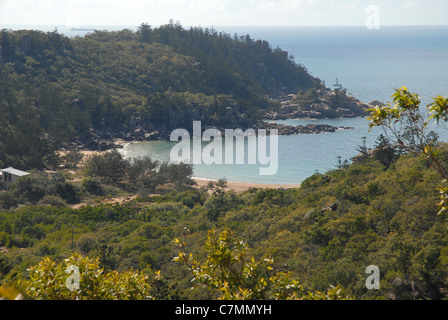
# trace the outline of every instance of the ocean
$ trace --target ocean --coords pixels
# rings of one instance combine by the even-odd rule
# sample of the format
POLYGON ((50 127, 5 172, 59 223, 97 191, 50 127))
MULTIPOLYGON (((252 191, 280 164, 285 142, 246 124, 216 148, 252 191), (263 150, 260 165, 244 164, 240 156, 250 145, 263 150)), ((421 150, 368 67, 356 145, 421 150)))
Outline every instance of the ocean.
MULTIPOLYGON (((325 81, 326 85, 332 89, 336 81, 346 88, 349 94, 366 103, 375 100, 386 102, 390 101, 395 88, 406 86, 410 91, 418 93, 422 98, 422 105, 430 103, 432 97, 439 95, 448 96, 448 26, 404 27, 383 26, 378 30, 370 30, 364 27, 213 27, 217 30, 230 34, 249 35, 254 39, 268 40, 272 48, 279 47, 293 56, 296 62, 305 66, 312 75, 325 81)), ((260 165, 238 165, 234 164, 212 165, 194 165, 194 175, 199 178, 212 179, 225 178, 229 181, 261 183, 298 184, 316 172, 324 173, 335 168, 339 158, 348 160, 358 153, 357 148, 361 145, 362 137, 366 137, 367 146, 372 147, 382 130, 376 129, 369 133, 367 120, 363 118, 347 119, 297 120, 280 121, 282 123, 297 125, 311 123, 323 123, 336 126, 347 126, 355 129, 321 134, 286 136, 280 136, 278 142, 278 170, 275 175, 263 176, 259 174, 260 165)), ((147 155, 161 161, 168 161, 170 152, 175 143, 171 142, 137 142, 127 144, 121 151, 128 157, 147 155)), ((448 132, 443 126, 434 127, 444 141, 448 141, 448 132)), ((82 35, 86 32, 75 32, 59 27, 58 31, 70 36, 82 35)), ((101 29, 117 30, 121 27, 102 27, 101 29)))

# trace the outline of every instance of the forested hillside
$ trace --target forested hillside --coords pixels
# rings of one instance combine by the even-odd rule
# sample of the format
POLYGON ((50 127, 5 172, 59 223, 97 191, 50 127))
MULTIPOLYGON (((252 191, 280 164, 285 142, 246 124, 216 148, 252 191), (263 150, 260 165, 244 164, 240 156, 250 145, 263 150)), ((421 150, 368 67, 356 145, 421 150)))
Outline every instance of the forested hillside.
POLYGON ((134 134, 151 139, 177 128, 190 128, 193 120, 203 120, 204 126, 247 128, 257 123, 261 116, 260 110, 267 109, 277 104, 272 100, 283 94, 305 92, 312 88, 320 88, 322 83, 308 74, 306 69, 289 58, 287 52, 272 48, 266 41, 254 40, 248 36, 229 35, 212 30, 199 28, 184 29, 178 24, 171 23, 154 29, 143 23, 136 32, 127 29, 115 32, 97 31, 85 36, 70 39, 55 31, 46 33, 34 30, 9 31, 3 29, 0 34, 0 166, 6 165, 26 169, 48 166, 55 160, 52 152, 63 143, 84 142, 91 129, 107 138, 131 138, 134 134))
MULTIPOLYGON (((344 166, 324 174, 317 173, 304 181, 301 189, 252 189, 240 194, 213 186, 211 190, 189 187, 188 184, 166 189, 155 188, 157 195, 149 192, 125 203, 101 204, 102 196, 119 189, 126 196, 136 194, 134 180, 107 180, 107 174, 93 169, 99 158, 89 165, 89 176, 78 182, 65 172, 66 180, 56 175, 45 183, 49 194, 54 190, 72 190, 66 185, 74 185, 83 197, 94 199, 90 204, 75 208, 69 207, 60 197, 30 198, 44 189, 14 187, 12 199, 22 199, 22 204, 5 202, 9 198, 2 197, 3 203, 11 208, 0 213, 0 280, 5 284, 29 277, 28 268, 47 257, 60 262, 75 252, 91 259, 99 258, 99 265, 107 271, 138 270, 153 279, 154 272, 161 271, 149 294, 159 299, 208 299, 218 297, 226 292, 222 278, 227 272, 237 288, 242 296, 256 289, 256 282, 263 278, 273 282, 272 273, 287 272, 303 286, 303 290, 324 291, 333 286, 341 285, 347 294, 356 299, 446 299, 446 288, 448 284, 448 233, 446 216, 437 214, 438 193, 436 189, 442 180, 436 170, 429 167, 425 159, 409 154, 386 162, 387 154, 379 152, 372 158, 366 157, 349 166, 344 166), (373 264, 380 268, 381 290, 367 290, 366 285, 366 267, 373 264), (219 279, 204 286, 208 277, 191 272, 190 252, 203 265, 200 273, 214 272, 219 279), (207 253, 204 245, 210 230, 229 233, 232 240, 212 234, 207 253), (254 263, 268 261, 268 268, 243 269, 241 263, 254 263), (242 243, 247 244, 247 257, 240 257, 242 243), (194 273, 199 278, 191 283, 194 273), (245 279, 245 272, 253 275, 245 279), (189 289, 196 284, 194 291, 189 289)), ((129 178, 136 168, 123 175, 129 178)), ((44 178, 36 177, 35 187, 44 178)), ((151 174, 145 178, 153 181, 156 177, 151 174)), ((47 272, 55 272, 48 263, 47 272)))

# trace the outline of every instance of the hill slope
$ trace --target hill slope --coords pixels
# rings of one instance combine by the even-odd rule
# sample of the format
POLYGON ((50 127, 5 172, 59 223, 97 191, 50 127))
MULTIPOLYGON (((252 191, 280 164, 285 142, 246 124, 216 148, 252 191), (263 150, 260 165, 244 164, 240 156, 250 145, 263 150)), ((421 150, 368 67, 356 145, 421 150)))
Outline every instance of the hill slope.
POLYGON ((255 256, 258 261, 273 257, 275 271, 290 271, 307 290, 325 290, 331 285, 342 285, 350 295, 358 299, 374 298, 399 299, 435 299, 446 298, 446 288, 448 284, 448 233, 446 217, 437 215, 437 190, 441 179, 435 170, 428 167, 424 159, 404 154, 386 170, 378 161, 369 158, 345 168, 309 177, 299 189, 252 189, 241 194, 217 191, 211 194, 202 189, 168 193, 162 196, 139 197, 124 204, 100 204, 73 209, 62 206, 25 206, 0 213, 0 266, 1 282, 26 276, 25 270, 46 256, 61 260, 72 253, 72 229, 74 236, 74 249, 84 255, 100 258, 102 266, 108 270, 138 269, 149 273, 160 269, 163 280, 155 294, 158 299, 205 299, 209 297, 202 287, 191 290, 191 272, 181 264, 172 260, 178 253, 173 239, 178 238, 187 243, 185 249, 199 259, 204 257, 204 239, 210 229, 229 230, 235 234, 235 238, 248 243, 250 256, 255 256), (367 290, 365 269, 371 265, 379 266, 381 283, 380 290, 367 290))

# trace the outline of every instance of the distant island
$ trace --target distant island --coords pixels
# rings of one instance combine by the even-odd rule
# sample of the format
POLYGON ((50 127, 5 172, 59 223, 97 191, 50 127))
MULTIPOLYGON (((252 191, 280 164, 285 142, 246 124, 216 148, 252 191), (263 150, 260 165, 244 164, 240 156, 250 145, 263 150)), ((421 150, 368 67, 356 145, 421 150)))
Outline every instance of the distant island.
POLYGON ((70 31, 84 31, 88 32, 91 31, 95 31, 95 29, 93 28, 71 28, 70 31))

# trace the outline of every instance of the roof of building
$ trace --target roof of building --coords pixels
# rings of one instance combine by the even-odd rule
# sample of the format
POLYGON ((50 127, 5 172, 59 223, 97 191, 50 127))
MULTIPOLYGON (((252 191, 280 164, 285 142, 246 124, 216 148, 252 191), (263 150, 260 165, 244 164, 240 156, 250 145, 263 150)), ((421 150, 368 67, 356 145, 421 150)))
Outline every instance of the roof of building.
POLYGON ((17 169, 15 169, 11 167, 3 169, 0 170, 2 172, 9 173, 16 176, 20 176, 18 177, 29 175, 29 173, 27 172, 22 171, 17 169))

